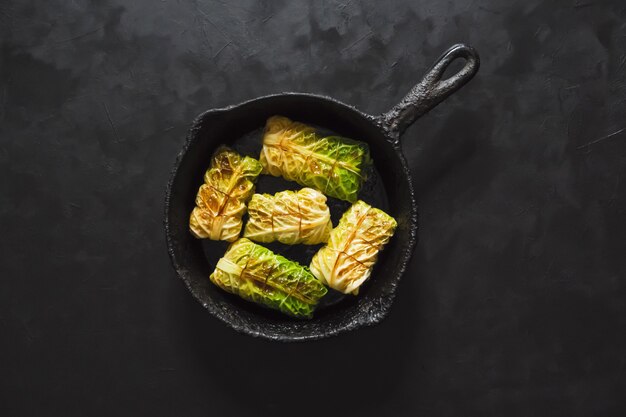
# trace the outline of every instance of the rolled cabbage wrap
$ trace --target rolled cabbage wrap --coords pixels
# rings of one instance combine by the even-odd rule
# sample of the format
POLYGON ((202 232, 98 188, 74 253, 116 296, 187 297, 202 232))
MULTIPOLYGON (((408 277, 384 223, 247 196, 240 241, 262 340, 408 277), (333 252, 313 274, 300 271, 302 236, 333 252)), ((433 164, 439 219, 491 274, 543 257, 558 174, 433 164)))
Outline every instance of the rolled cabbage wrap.
POLYGON ((397 225, 395 219, 379 209, 373 207, 362 201, 357 201, 343 215, 338 225, 331 231, 328 243, 315 254, 310 265, 311 272, 322 282, 332 288, 345 294, 358 294, 359 287, 370 277, 372 269, 377 260, 378 254, 393 235, 397 225))
POLYGON ((355 202, 359 191, 366 178, 371 162, 367 144, 347 138, 336 136, 321 136, 311 127, 281 116, 273 116, 267 120, 260 159, 264 172, 296 182, 302 185, 315 188, 326 195, 351 202, 355 202))
POLYGON ((204 175, 204 183, 200 187, 195 200, 196 205, 191 214, 189 223, 191 232, 195 237, 203 239, 233 241, 238 238, 242 227, 242 217, 246 210, 245 204, 254 192, 256 179, 263 168, 256 159, 247 156, 243 157, 236 152, 222 145, 215 153, 212 158, 210 167, 204 175))
POLYGON ((239 296, 244 299, 281 312, 297 318, 310 318, 320 299, 327 293, 327 289, 310 272, 307 268, 274 253, 268 249, 245 238, 241 238, 232 244, 224 255, 218 262, 210 278, 213 283, 226 291, 239 296))
POLYGON ((274 195, 264 194, 254 194, 248 205, 248 212, 249 218, 244 231, 244 237, 258 242, 267 243, 277 241, 286 244, 306 244, 310 245, 324 243, 328 240, 332 225, 329 208, 326 204, 327 198, 319 191, 309 188, 303 188, 297 191, 285 191, 279 192, 274 195))

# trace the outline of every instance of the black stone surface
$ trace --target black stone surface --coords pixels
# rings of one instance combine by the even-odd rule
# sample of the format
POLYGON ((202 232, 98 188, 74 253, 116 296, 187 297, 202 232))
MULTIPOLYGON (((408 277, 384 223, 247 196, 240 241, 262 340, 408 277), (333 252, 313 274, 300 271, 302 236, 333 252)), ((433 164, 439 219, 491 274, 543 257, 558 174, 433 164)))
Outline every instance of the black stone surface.
POLYGON ((150 1, 3 1, 0 6, 0 416, 186 415, 244 416, 249 415, 617 416, 625 414, 626 366, 626 129, 626 4, 620 1, 429 1, 150 1), (280 91, 302 91, 330 95, 372 114, 388 111, 410 88, 443 50, 458 41, 473 45, 481 54, 482 67, 474 81, 407 130, 402 146, 415 175, 420 207, 420 240, 389 317, 378 326, 307 344, 277 344, 237 334, 209 315, 190 295, 170 266, 162 233, 163 195, 171 167, 193 117, 201 111, 280 91))

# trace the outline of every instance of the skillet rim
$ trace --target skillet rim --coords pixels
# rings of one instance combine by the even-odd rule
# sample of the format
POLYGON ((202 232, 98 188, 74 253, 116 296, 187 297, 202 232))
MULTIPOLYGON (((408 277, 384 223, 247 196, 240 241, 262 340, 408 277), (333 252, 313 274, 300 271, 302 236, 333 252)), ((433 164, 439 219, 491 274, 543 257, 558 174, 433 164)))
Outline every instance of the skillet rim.
POLYGON ((418 219, 418 208, 410 169, 402 151, 398 137, 394 137, 384 128, 383 121, 384 114, 380 116, 366 114, 354 106, 345 103, 329 96, 311 93, 289 92, 284 92, 261 96, 223 107, 208 109, 198 114, 194 119, 187 133, 184 144, 177 155, 165 190, 164 225, 167 249, 173 267, 176 273, 196 300, 210 313, 235 331, 255 337, 274 341, 289 342, 316 340, 322 339, 361 328, 378 324, 387 317, 395 299, 397 288, 406 271, 417 243, 418 219), (261 329, 233 322, 217 308, 201 299, 181 270, 185 269, 180 265, 175 254, 173 235, 169 218, 171 207, 173 186, 183 159, 192 143, 197 137, 196 132, 206 116, 215 114, 224 113, 243 107, 252 103, 281 97, 306 98, 329 102, 343 107, 357 114, 364 119, 380 132, 399 159, 403 175, 406 179, 409 191, 410 210, 408 226, 408 240, 403 247, 403 251, 393 277, 386 281, 383 293, 372 306, 371 310, 367 312, 366 317, 360 316, 358 320, 351 320, 340 326, 329 326, 322 332, 312 332, 308 334, 293 335, 285 332, 269 332, 269 328, 261 329))

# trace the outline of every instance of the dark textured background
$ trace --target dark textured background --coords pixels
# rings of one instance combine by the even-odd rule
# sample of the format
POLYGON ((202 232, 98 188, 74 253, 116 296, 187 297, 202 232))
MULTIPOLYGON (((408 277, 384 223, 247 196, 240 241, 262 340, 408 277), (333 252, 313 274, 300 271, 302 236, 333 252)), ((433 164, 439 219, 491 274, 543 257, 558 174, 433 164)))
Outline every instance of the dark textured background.
POLYGON ((179 415, 252 416, 313 415, 372 416, 617 416, 626 413, 626 59, 626 4, 622 1, 537 1, 503 2, 495 0, 394 2, 350 0, 300 1, 18 1, 0 1, 0 415, 7 416, 179 415), (390 317, 379 326, 321 342, 284 345, 257 340, 234 333, 204 311, 175 276, 166 253, 162 223, 164 186, 191 119, 199 112, 265 94, 290 90, 328 94, 370 113, 381 113, 397 102, 441 52, 459 40, 474 45, 482 55, 482 70, 468 86, 409 129, 402 144, 415 174, 420 206, 420 241, 390 317))

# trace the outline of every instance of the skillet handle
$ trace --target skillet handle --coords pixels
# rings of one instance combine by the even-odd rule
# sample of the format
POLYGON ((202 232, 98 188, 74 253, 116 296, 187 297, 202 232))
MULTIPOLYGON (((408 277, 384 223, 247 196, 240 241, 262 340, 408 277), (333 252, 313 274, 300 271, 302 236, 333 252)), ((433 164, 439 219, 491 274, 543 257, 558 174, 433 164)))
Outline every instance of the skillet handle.
POLYGON ((474 48, 463 44, 456 44, 442 54, 420 82, 412 88, 410 92, 395 106, 388 112, 380 116, 381 126, 390 137, 397 140, 412 123, 459 89, 472 79, 479 69, 480 63, 479 55, 474 48), (458 58, 466 59, 465 65, 460 71, 446 79, 442 81, 442 76, 449 65, 458 58))

